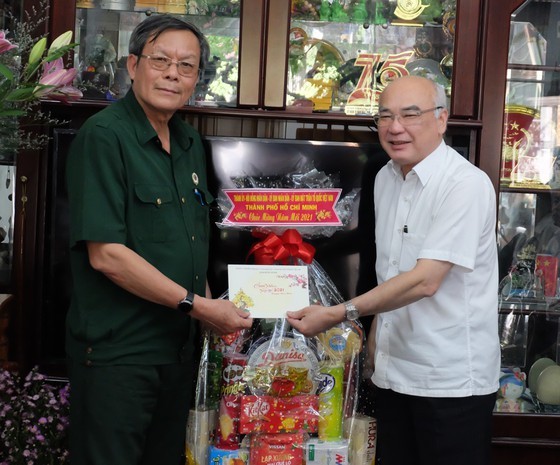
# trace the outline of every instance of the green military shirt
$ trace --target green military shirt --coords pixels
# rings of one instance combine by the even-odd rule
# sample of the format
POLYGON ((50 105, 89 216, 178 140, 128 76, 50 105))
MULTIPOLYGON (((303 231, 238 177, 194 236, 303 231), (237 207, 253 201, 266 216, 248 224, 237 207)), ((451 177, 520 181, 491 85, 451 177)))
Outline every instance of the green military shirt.
POLYGON ((73 293, 67 320, 66 348, 70 358, 91 365, 126 364, 162 364, 176 362, 192 354, 194 323, 178 311, 143 300, 124 290, 90 266, 85 241, 125 244, 175 282, 200 295, 204 295, 208 260, 209 224, 208 202, 212 200, 207 188, 204 150, 198 133, 175 114, 169 122, 171 137, 171 155, 164 151, 156 134, 131 90, 125 97, 92 117, 84 124, 71 146, 67 164, 67 180, 70 211, 70 255, 73 283, 73 293), (201 202, 194 189, 202 193, 205 202, 201 202))

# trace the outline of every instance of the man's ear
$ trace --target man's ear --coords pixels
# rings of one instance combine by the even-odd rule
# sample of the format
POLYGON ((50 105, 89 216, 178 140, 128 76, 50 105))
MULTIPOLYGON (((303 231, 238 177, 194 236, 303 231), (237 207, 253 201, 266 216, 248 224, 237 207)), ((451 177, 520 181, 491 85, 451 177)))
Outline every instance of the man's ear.
POLYGON ((445 134, 447 127, 447 123, 449 115, 448 111, 445 107, 439 111, 438 119, 438 124, 439 132, 441 135, 445 134))
POLYGON ((134 80, 138 63, 139 58, 138 56, 133 54, 129 54, 127 58, 127 69, 131 80, 134 80))

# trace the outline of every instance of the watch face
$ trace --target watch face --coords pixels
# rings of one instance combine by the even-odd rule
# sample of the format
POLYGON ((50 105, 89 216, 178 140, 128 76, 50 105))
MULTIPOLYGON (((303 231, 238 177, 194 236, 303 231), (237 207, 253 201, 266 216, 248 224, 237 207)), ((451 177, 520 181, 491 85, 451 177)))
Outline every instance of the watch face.
POLYGON ((346 310, 346 319, 351 321, 355 320, 359 318, 359 312, 355 305, 351 303, 347 303, 345 304, 346 310))
POLYGON ((178 303, 178 309, 182 312, 186 314, 190 313, 193 307, 193 305, 194 295, 193 295, 189 292, 185 298, 178 303))
POLYGON ((347 319, 350 320, 355 320, 359 318, 359 312, 356 310, 352 310, 347 312, 347 319))

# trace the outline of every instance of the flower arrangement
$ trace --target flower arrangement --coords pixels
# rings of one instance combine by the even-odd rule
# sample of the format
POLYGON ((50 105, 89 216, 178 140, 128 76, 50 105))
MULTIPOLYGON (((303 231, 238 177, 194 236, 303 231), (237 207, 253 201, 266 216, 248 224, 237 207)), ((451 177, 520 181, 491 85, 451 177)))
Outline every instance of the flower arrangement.
POLYGON ((6 370, 0 370, 0 465, 45 465, 50 464, 63 465, 68 463, 67 435, 69 420, 69 387, 66 382, 62 387, 48 383, 44 375, 40 374, 36 366, 23 380, 19 375, 6 370))
MULTIPOLYGON (((78 44, 71 43, 72 31, 68 31, 57 37, 47 49, 47 37, 33 38, 33 32, 48 18, 34 10, 30 14, 26 13, 26 21, 14 20, 13 31, 0 31, 0 135, 4 151, 14 151, 21 148, 39 148, 45 145, 49 138, 29 134, 22 125, 22 117, 27 117, 26 124, 43 124, 56 123, 38 109, 40 99, 48 99, 68 102, 82 97, 81 91, 71 85, 78 71, 74 68, 65 68, 62 58, 78 44)), ((38 7, 46 10, 49 6, 42 2, 38 7)))

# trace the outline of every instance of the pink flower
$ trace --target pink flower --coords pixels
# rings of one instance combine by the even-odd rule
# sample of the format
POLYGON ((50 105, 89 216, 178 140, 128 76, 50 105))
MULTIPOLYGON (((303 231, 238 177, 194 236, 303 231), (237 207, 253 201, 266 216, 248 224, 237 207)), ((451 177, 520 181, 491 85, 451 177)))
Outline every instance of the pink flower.
POLYGON ((5 39, 5 31, 0 31, 0 53, 3 53, 7 51, 17 47, 17 46, 12 44, 12 43, 5 39))
POLYGON ((82 92, 71 85, 78 71, 74 68, 64 69, 63 58, 59 58, 51 62, 46 62, 43 66, 43 74, 39 82, 39 86, 36 87, 33 94, 38 98, 50 98, 56 100, 67 102, 72 100, 76 100, 82 97, 82 92))

